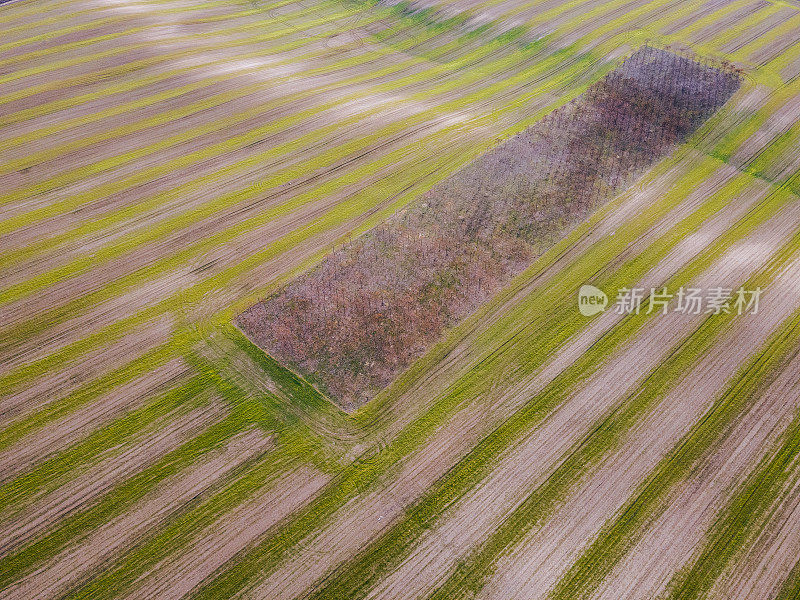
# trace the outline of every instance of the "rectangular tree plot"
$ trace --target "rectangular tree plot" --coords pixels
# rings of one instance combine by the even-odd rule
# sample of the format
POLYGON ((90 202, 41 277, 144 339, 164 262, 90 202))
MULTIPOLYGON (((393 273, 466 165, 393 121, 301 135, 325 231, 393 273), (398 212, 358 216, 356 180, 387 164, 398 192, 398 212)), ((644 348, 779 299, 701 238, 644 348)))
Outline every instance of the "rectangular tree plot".
POLYGON ((665 50, 645 46, 583 94, 522 133, 501 144, 438 185, 388 221, 327 256, 320 265, 237 317, 237 323, 258 346, 288 367, 308 377, 346 411, 362 405, 390 383, 442 335, 444 330, 462 320, 601 204, 614 197, 657 160, 670 153, 731 97, 741 83, 734 69, 707 65, 665 50))

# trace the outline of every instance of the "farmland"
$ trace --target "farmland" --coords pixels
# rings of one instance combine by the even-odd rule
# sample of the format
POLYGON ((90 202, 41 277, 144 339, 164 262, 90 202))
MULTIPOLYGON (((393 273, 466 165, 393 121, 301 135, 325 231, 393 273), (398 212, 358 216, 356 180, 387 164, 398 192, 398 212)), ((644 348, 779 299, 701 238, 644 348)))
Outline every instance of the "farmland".
POLYGON ((267 352, 319 384, 333 402, 348 409, 358 408, 384 388, 462 317, 469 315, 564 234, 687 137, 728 100, 740 85, 735 70, 716 68, 645 45, 583 94, 442 182, 409 207, 340 250, 329 254, 318 268, 236 319, 245 333, 267 352))
POLYGON ((800 595, 800 248, 800 4, 778 0, 422 0, 413 4, 351 1, 15 0, 0 5, 0 597, 14 599, 196 598, 323 599, 795 599, 800 595), (526 251, 504 277, 475 293, 479 300, 436 329, 424 346, 346 413, 279 357, 265 353, 238 328, 240 315, 306 280, 392 226, 524 132, 549 131, 643 47, 737 73, 737 82, 699 121, 645 160, 631 162, 602 199, 587 194, 583 207, 537 251, 526 251), (763 289, 758 311, 661 312, 650 289, 763 289), (585 283, 607 292, 612 304, 619 289, 644 288, 642 310, 580 315, 577 294, 585 283))

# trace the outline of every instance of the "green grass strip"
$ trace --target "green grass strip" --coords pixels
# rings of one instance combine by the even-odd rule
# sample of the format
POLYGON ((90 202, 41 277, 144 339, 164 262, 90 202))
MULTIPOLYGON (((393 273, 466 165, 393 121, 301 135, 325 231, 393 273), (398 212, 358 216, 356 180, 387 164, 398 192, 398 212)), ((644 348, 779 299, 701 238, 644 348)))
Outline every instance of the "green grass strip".
POLYGON ((196 353, 190 352, 184 358, 201 376, 227 403, 234 411, 234 415, 244 424, 256 425, 262 429, 274 433, 277 442, 285 448, 291 448, 293 453, 314 465, 321 470, 328 471, 333 463, 331 457, 321 439, 293 414, 281 409, 282 399, 270 393, 260 391, 256 393, 245 389, 230 376, 229 365, 214 364, 196 353))
POLYGON ((196 463, 206 453, 219 446, 249 425, 236 414, 210 426, 207 430, 168 455, 156 464, 140 472, 113 490, 97 504, 66 519, 56 529, 37 541, 0 560, 0 587, 5 587, 31 570, 38 564, 54 556, 67 545, 76 543, 92 531, 130 508, 148 492, 152 490, 161 482, 196 463))
MULTIPOLYGON (((256 425, 267 431, 277 431, 280 436, 283 424, 275 420, 274 416, 261 401, 243 393, 241 389, 202 360, 186 356, 200 376, 186 389, 186 393, 197 393, 196 381, 202 382, 203 389, 210 390, 223 399, 230 409, 230 414, 215 423, 211 423, 207 429, 164 457, 155 464, 143 470, 109 492, 99 503, 65 519, 58 527, 39 540, 0 560, 0 588, 4 587, 32 569, 38 564, 54 556, 67 545, 82 539, 94 529, 123 513, 161 482, 196 463, 204 454, 222 445, 235 434, 256 425)), ((316 448, 302 439, 303 444, 295 449, 312 460, 319 455, 316 448)), ((100 430, 91 441, 93 445, 114 443, 105 430, 100 430)), ((197 503, 193 501, 184 506, 182 510, 187 510, 197 503)), ((180 394, 174 399, 194 402, 180 394)), ((27 488, 33 483, 30 479, 24 482, 27 488)), ((119 422, 123 430, 127 424, 119 422)))
MULTIPOLYGON (((293 245, 315 233, 322 231, 327 221, 341 222, 354 215, 353 205, 361 207, 358 212, 362 212, 373 206, 376 198, 391 198, 397 193, 396 189, 406 188, 402 181, 392 180, 372 185, 369 190, 332 209, 329 213, 307 228, 295 231, 256 254, 250 256, 231 269, 219 274, 192 288, 176 295, 189 303, 196 294, 200 295, 275 255, 277 249, 285 250, 287 243, 293 245)), ((189 256, 206 249, 212 249, 248 229, 264 224, 326 194, 334 193, 339 186, 350 185, 373 172, 391 166, 397 169, 402 162, 399 158, 415 158, 417 154, 410 154, 408 148, 400 148, 375 162, 356 169, 308 193, 293 197, 290 202, 263 212, 242 225, 229 228, 175 254, 157 264, 155 268, 162 269, 167 265, 179 264, 189 256)), ((27 377, 41 374, 42 365, 46 362, 54 365, 63 363, 65 356, 91 346, 99 337, 118 336, 135 323, 156 316, 169 306, 175 306, 174 296, 131 317, 110 325, 97 334, 68 346, 37 363, 23 367, 2 378, 5 384, 15 380, 21 382, 27 377)), ((133 284, 152 274, 154 265, 134 273, 124 284, 117 282, 102 289, 98 299, 98 293, 89 294, 95 298, 84 306, 89 307, 96 303, 106 294, 133 284)), ((428 143, 437 138, 444 138, 460 125, 456 124, 438 131, 422 143, 428 143)), ((436 172, 436 162, 425 161, 419 165, 428 173, 436 172)), ((581 61, 572 66, 576 72, 580 72, 581 61)), ((77 300, 84 303, 89 302, 89 296, 77 300)), ((498 111, 490 117, 495 117, 503 111, 498 111)), ((439 160, 447 161, 449 154, 439 160)), ((465 161, 469 156, 460 155, 465 161)), ((41 324, 42 316, 36 320, 41 324)), ((87 269, 94 265, 86 264, 87 269)), ((407 170, 405 175, 412 175, 407 170)), ((14 328, 21 333, 22 329, 14 328)))
POLYGON ((280 449, 271 453, 226 487, 203 502, 170 521, 151 538, 135 547, 118 559, 113 566, 99 573, 84 586, 64 596, 65 600, 82 600, 116 598, 121 597, 162 561, 185 550, 209 528, 231 511, 256 495, 269 493, 281 474, 298 468, 297 457, 280 449))
POLYGON ((111 371, 57 400, 51 401, 37 411, 10 424, 0 431, 0 450, 4 450, 46 424, 64 416, 80 407, 96 400, 115 387, 158 368, 180 353, 180 338, 173 338, 170 342, 157 347, 137 357, 129 363, 111 371))
MULTIPOLYGON (((187 105, 178 107, 143 120, 121 125, 87 138, 79 138, 59 146, 49 147, 8 162, 0 168, 0 174, 11 172, 54 159, 64 154, 95 144, 170 122, 201 110, 205 110, 292 79, 295 75, 240 87, 232 91, 223 92, 187 105)), ((103 169, 129 162, 140 155, 142 151, 155 152, 162 148, 208 133, 219 130, 282 106, 319 94, 378 79, 395 72, 401 72, 410 66, 421 62, 421 58, 416 57, 379 69, 373 69, 366 73, 342 79, 332 83, 313 87, 305 91, 282 97, 237 114, 226 117, 224 121, 201 124, 155 144, 92 164, 92 172, 100 170, 99 164, 104 165, 103 169)), ((299 57, 271 63, 270 68, 349 50, 361 44, 361 40, 334 49, 317 50, 299 57)), ((0 150, 25 142, 25 134, 0 142, 0 150)), ((341 68, 343 63, 338 61, 321 69, 317 68, 302 75, 319 74, 341 68)), ((404 23, 383 31, 389 35, 401 35, 407 30, 404 23)), ((54 126, 37 130, 37 135, 42 136, 61 130, 63 122, 54 126)), ((377 57, 384 57, 386 53, 366 53, 362 55, 365 64, 377 57)), ((68 183, 74 180, 63 174, 47 181, 68 183)), ((426 57, 434 58, 447 50, 443 48, 429 52, 426 57)), ((397 47, 407 48, 416 43, 417 39, 405 41, 397 47)), ((337 101, 342 103, 360 96, 358 92, 337 101)), ((387 84, 374 86, 373 91, 383 89, 387 84)), ((321 111, 330 105, 325 104, 316 109, 321 111)), ((430 72, 431 76, 437 73, 435 69, 430 72)), ((246 68, 238 73, 249 72, 246 68)), ((444 71, 444 65, 437 68, 444 71)), ((409 75, 404 81, 411 80, 409 75)))
POLYGON ((262 429, 274 432, 277 442, 285 448, 291 448, 292 453, 313 464, 322 471, 329 471, 336 466, 335 458, 322 438, 291 410, 285 399, 252 385, 245 379, 237 378, 238 370, 232 365, 230 360, 218 359, 212 361, 195 353, 190 353, 185 358, 208 381, 214 382, 217 389, 224 390, 229 404, 241 412, 246 421, 259 425, 262 429))
MULTIPOLYGON (((134 44, 130 44, 93 54, 87 54, 83 53, 76 57, 18 70, 10 74, 0 76, 0 84, 17 80, 34 75, 38 75, 60 69, 81 64, 151 46, 153 42, 139 42, 134 44)), ((310 20, 302 26, 289 26, 268 34, 262 34, 252 38, 240 39, 233 38, 205 46, 201 46, 180 52, 181 56, 194 54, 204 51, 231 48, 259 41, 268 41, 299 32, 305 29, 325 24, 325 19, 310 20)), ((264 21, 260 20, 219 30, 189 34, 173 38, 171 42, 202 40, 203 38, 252 30, 266 30, 275 20, 264 21)), ((326 2, 320 2, 311 7, 296 12, 294 16, 306 16, 322 10, 331 5, 326 2)), ((174 54, 151 57, 146 64, 156 64, 174 58, 174 54)), ((231 16, 226 15, 215 18, 214 20, 228 20, 231 16)), ((0 97, 0 101, 5 102, 6 98, 0 97)))
MULTIPOLYGON (((457 570, 432 597, 441 600, 449 598, 465 597, 480 590, 491 575, 494 562, 502 552, 523 538, 528 531, 542 523, 580 478, 621 442, 629 429, 639 417, 649 411, 716 341, 722 328, 733 318, 721 315, 703 322, 698 329, 679 342, 666 359, 654 369, 620 406, 600 422, 565 454, 566 458, 540 488, 536 488, 521 506, 504 519, 503 523, 487 542, 468 559, 460 562, 457 570)), ((695 231, 699 225, 713 215, 718 213, 736 199, 736 181, 709 199, 706 205, 677 225, 640 257, 646 262, 652 262, 656 252, 663 254, 665 248, 673 247, 681 239, 695 231)), ((622 322, 601 341, 603 350, 611 356, 642 324, 628 320, 622 322)), ((695 265, 689 267, 667 285, 673 288, 681 285, 702 268, 708 268, 707 256, 718 256, 720 248, 728 245, 726 239, 720 239, 695 260, 695 265)))
POLYGON ((332 419, 341 424, 345 415, 327 399, 312 385, 303 378, 283 366, 277 361, 255 345, 239 330, 228 322, 221 329, 220 333, 228 339, 275 383, 285 398, 304 413, 313 414, 315 418, 319 418, 323 415, 328 419, 332 419))
POLYGON ((800 558, 798 560, 787 578, 784 582, 774 600, 795 600, 800 597, 800 558))
MULTIPOLYGON (((137 75, 146 68, 193 55, 240 46, 246 48, 258 43, 280 42, 263 49, 236 55, 237 59, 262 56, 302 47, 314 41, 320 41, 339 31, 335 28, 311 35, 304 33, 306 29, 332 24, 351 17, 356 13, 344 10, 341 6, 330 8, 326 2, 304 12, 325 12, 324 16, 315 20, 308 20, 301 26, 286 26, 282 29, 274 29, 270 20, 247 25, 245 29, 256 29, 257 33, 249 37, 204 45, 199 44, 169 53, 160 54, 83 74, 62 78, 51 78, 40 84, 30 86, 0 97, 2 104, 22 99, 46 91, 65 89, 74 85, 101 84, 111 78, 117 78, 112 84, 102 89, 75 96, 64 98, 8 114, 0 122, 4 124, 22 121, 70 108, 97 97, 134 90, 190 71, 216 65, 222 65, 230 61, 230 57, 188 67, 174 68, 157 74, 149 74, 120 81, 121 77, 131 74, 137 75)), ((137 45, 107 50, 91 56, 82 55, 76 58, 63 60, 33 68, 27 75, 36 75, 115 55, 152 45, 144 42, 137 45)), ((159 98, 172 98, 188 91, 201 88, 216 80, 223 81, 237 75, 230 73, 171 89, 145 99, 137 99, 131 106, 150 104, 159 98)), ((187 36, 193 38, 211 35, 218 36, 244 27, 236 27, 187 36)), ((94 114, 68 120, 67 124, 92 122, 98 119, 94 114)), ((100 116, 108 115, 107 111, 98 111, 100 116)))
MULTIPOLYGON (((304 174, 329 166, 351 154, 363 153, 363 147, 381 143, 385 137, 399 134, 440 114, 483 99, 513 84, 521 77, 530 77, 547 73, 552 77, 560 66, 561 56, 552 56, 522 73, 489 85, 463 98, 458 98, 395 121, 365 136, 353 139, 308 158, 298 165, 293 165, 271 174, 268 178, 161 221, 144 232, 135 232, 117 239, 113 246, 106 246, 89 257, 80 258, 68 264, 5 289, 2 293, 3 302, 7 303, 26 296, 54 282, 87 270, 102 262, 121 255, 145 243, 152 242, 179 228, 185 227, 251 198, 263 195, 264 191, 293 181, 304 174)), ((36 250, 98 231, 124 219, 130 219, 183 197, 191 191, 206 188, 221 179, 254 167, 292 152, 298 152, 349 124, 354 125, 370 114, 387 109, 386 104, 312 131, 220 169, 134 205, 127 206, 83 225, 33 246, 36 250)), ((135 184, 146 182, 165 167, 157 166, 119 182, 115 182, 34 211, 37 219, 74 209, 92 199, 99 199, 135 184)), ((480 81, 486 74, 477 69, 460 79, 446 82, 431 90, 417 93, 407 99, 400 99, 387 104, 397 105, 417 99, 423 100, 433 94, 443 94, 457 87, 480 81)), ((211 156, 240 143, 238 138, 250 139, 257 136, 250 132, 173 161, 170 172, 180 164, 197 162, 199 154, 211 156)), ((0 229, 4 231, 28 223, 29 212, 4 222, 0 229)), ((281 121, 300 119, 315 111, 310 109, 281 121)), ((15 253, 15 260, 29 255, 30 249, 15 253)), ((501 63, 512 64, 517 57, 504 57, 501 63)), ((270 130, 279 124, 264 126, 270 130)), ((455 125, 441 130, 453 130, 455 125)), ((289 202, 297 203, 297 196, 289 202)), ((402 148, 393 155, 403 153, 402 148)))

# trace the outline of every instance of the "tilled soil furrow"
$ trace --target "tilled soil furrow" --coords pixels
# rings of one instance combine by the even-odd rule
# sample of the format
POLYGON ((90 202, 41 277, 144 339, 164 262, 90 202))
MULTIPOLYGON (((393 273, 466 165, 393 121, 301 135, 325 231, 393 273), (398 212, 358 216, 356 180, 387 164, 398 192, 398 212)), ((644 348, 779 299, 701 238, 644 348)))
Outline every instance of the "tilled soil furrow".
MULTIPOLYGON (((703 357, 698 364, 659 405, 656 411, 632 430, 619 452, 605 460, 600 469, 593 473, 545 525, 532 531, 510 555, 500 560, 497 574, 484 592, 485 597, 503 597, 516 594, 545 596, 607 521, 612 518, 649 472, 691 426, 701 417, 737 370, 759 347, 800 301, 799 290, 788 277, 772 282, 773 301, 757 315, 750 315, 721 340, 714 352, 703 357)), ((706 288, 717 286, 732 287, 743 282, 762 264, 800 227, 800 209, 793 205, 763 226, 751 237, 742 241, 728 252, 719 266, 705 275, 695 287, 706 288)), ((669 330, 676 325, 669 320, 686 315, 672 313, 661 318, 656 324, 669 330)), ((793 263, 792 269, 800 269, 800 263, 793 263)))
MULTIPOLYGON (((205 408, 196 409, 188 413, 174 411, 155 425, 157 429, 118 454, 104 460, 72 479, 67 480, 54 491, 38 499, 10 520, 0 524, 0 539, 4 540, 0 552, 0 558, 12 553, 78 511, 84 510, 94 505, 104 494, 123 481, 153 464, 188 440, 197 435, 224 415, 225 411, 221 403, 215 402, 205 408)), ((108 449, 117 452, 118 448, 108 449)))
MULTIPOLYGON (((789 425, 800 406, 800 354, 784 368, 781 375, 739 420, 713 452, 671 498, 669 508, 649 529, 639 542, 603 583, 595 597, 608 600, 639 599, 655 598, 664 593, 671 578, 700 546, 704 535, 721 509, 737 489, 737 482, 744 480, 789 425)), ((769 588, 780 584, 780 579, 773 577, 772 586, 763 587, 752 582, 750 589, 751 597, 767 598, 769 588)), ((776 540, 777 547, 771 556, 776 562, 780 561, 782 540, 776 540)), ((747 590, 746 586, 738 585, 730 592, 719 597, 731 598, 735 597, 734 589, 747 590)), ((793 503, 788 512, 798 507, 793 503)))
POLYGON ((84 540, 66 549, 45 564, 5 589, 4 597, 8 599, 29 600, 32 596, 43 599, 59 597, 103 566, 118 553, 133 544, 184 504, 201 494, 245 462, 269 450, 272 446, 271 439, 259 431, 252 431, 231 439, 226 447, 214 453, 171 480, 167 481, 125 513, 96 529, 84 540))

